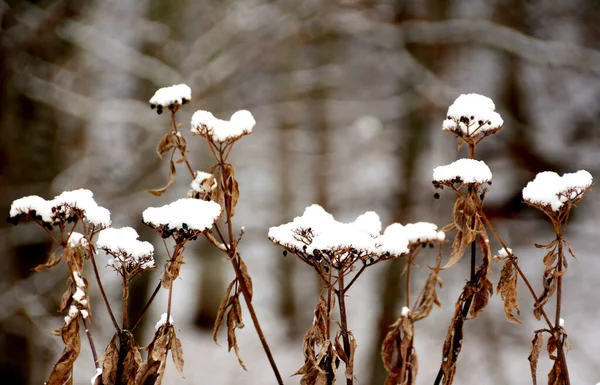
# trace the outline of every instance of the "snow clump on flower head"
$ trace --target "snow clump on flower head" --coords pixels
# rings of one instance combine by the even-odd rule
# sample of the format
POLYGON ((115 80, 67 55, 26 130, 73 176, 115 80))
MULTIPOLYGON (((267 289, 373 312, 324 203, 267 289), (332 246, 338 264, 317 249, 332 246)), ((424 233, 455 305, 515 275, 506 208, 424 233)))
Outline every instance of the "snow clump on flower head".
POLYGON ((255 119, 249 111, 243 110, 235 112, 228 121, 216 118, 211 112, 200 110, 192 115, 191 124, 191 130, 193 134, 201 136, 215 143, 231 143, 246 135, 251 134, 256 123, 255 119))
POLYGON ((486 136, 494 133, 500 130, 503 125, 503 120, 495 110, 494 102, 490 98, 474 93, 469 94, 463 94, 459 96, 449 108, 447 114, 447 118, 443 123, 442 127, 443 131, 449 131, 460 137, 471 137, 486 136))
POLYGON ((189 198, 183 198, 161 207, 148 207, 142 214, 144 223, 154 228, 164 238, 174 235, 184 239, 197 236, 197 235, 210 229, 220 216, 222 210, 220 205, 215 202, 189 198))
POLYGON ((154 248, 149 242, 137 240, 139 236, 135 229, 127 226, 122 228, 110 228, 102 230, 99 234, 96 243, 97 247, 104 250, 115 258, 109 260, 107 264, 119 272, 124 267, 127 273, 135 272, 155 267, 153 255, 154 248))
POLYGON ((581 170, 574 173, 566 173, 561 177, 557 173, 548 171, 542 172, 537 174, 534 180, 529 182, 523 190, 523 199, 532 205, 540 206, 543 208, 549 208, 553 211, 559 211, 568 200, 575 204, 582 198, 584 193, 590 188, 593 183, 593 179, 590 173, 584 170, 581 170))
POLYGON ((167 87, 159 88, 149 101, 150 105, 152 109, 157 108, 157 113, 162 114, 163 109, 169 109, 173 110, 184 104, 185 104, 191 100, 191 88, 184 84, 178 84, 167 87))
POLYGON ((480 184, 489 183, 492 178, 492 174, 488 166, 482 161, 464 158, 466 159, 460 159, 450 164, 436 167, 433 171, 433 176, 434 184, 438 189, 442 185, 446 185, 455 183, 474 184, 480 184))

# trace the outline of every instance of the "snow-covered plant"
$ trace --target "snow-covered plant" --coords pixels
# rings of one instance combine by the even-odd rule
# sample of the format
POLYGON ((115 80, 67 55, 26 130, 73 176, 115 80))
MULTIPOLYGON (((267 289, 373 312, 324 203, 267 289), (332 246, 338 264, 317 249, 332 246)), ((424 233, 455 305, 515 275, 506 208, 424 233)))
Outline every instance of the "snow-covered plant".
MULTIPOLYGON (((324 284, 315 311, 314 323, 304 337, 304 349, 305 363, 295 374, 303 376, 300 383, 334 383, 336 370, 341 361, 346 365, 345 375, 347 384, 354 384, 354 359, 357 343, 348 327, 345 300, 348 291, 366 268, 383 261, 402 257, 407 259, 407 276, 410 277, 410 271, 419 250, 427 245, 442 244, 446 235, 437 229, 436 225, 423 222, 404 226, 396 223, 389 226, 382 233, 382 225, 378 215, 372 211, 364 213, 348 224, 339 222, 319 205, 311 205, 305 209, 303 215, 286 224, 270 228, 268 235, 270 240, 284 249, 284 255, 291 253, 313 268, 324 284), (340 315, 339 330, 335 334, 333 329, 332 314, 335 307, 336 298, 340 315)), ((399 370, 401 378, 409 377, 405 373, 416 373, 416 357, 412 345, 412 336, 408 345, 399 349, 395 346, 396 336, 391 332, 382 354, 387 368, 390 372, 399 370)), ((413 321, 426 317, 437 300, 435 285, 439 282, 436 269, 432 281, 415 305, 415 312, 408 322, 411 328, 413 321)), ((410 306, 410 278, 407 278, 407 306, 410 306)))
POLYGON ((560 176, 553 172, 542 172, 523 189, 523 198, 525 202, 541 210, 550 218, 557 238, 548 244, 535 246, 548 250, 544 258, 544 288, 539 297, 518 264, 518 258, 506 245, 484 213, 483 204, 488 187, 491 183, 492 173, 485 163, 474 159, 476 147, 482 139, 502 129, 503 121, 490 98, 475 94, 460 95, 450 107, 442 127, 443 131, 451 132, 460 139, 459 147, 466 143, 468 147, 468 158, 435 168, 433 174, 433 184, 436 189, 450 188, 456 195, 452 223, 442 229, 446 231, 457 230, 452 244, 451 255, 444 269, 455 265, 462 257, 469 246, 471 255, 470 277, 458 299, 455 312, 448 330, 442 353, 442 362, 435 384, 449 385, 453 382, 458 356, 462 346, 464 321, 477 317, 486 306, 493 291, 493 285, 490 278, 492 257, 488 232, 489 230, 503 247, 493 259, 504 263, 496 291, 501 295, 508 321, 518 323, 520 312, 517 302, 517 283, 519 276, 528 288, 535 302, 533 312, 538 321, 543 317, 548 327, 536 331, 531 350, 530 360, 534 385, 536 384, 536 367, 543 341, 543 333, 549 333, 548 352, 554 364, 548 376, 550 384, 570 384, 565 353, 568 344, 561 314, 562 278, 568 265, 563 252, 566 248, 574 256, 573 252, 564 238, 564 230, 571 210, 592 186, 592 177, 586 170, 560 176), (556 315, 553 323, 544 309, 548 301, 556 293, 556 315), (477 268, 477 244, 482 252, 482 263, 477 268))

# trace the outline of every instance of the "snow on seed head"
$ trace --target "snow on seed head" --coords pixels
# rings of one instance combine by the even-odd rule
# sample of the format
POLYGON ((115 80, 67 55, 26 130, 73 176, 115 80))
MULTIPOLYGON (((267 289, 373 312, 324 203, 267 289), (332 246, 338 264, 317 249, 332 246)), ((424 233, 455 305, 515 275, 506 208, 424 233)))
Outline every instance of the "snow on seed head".
POLYGON ((161 114, 163 109, 169 108, 172 109, 182 105, 190 101, 191 99, 191 91, 190 87, 184 84, 175 85, 158 89, 149 101, 152 108, 157 108, 157 113, 161 114))
POLYGON ((120 270, 123 266, 129 272, 147 269, 155 267, 153 255, 154 249, 152 245, 148 242, 138 240, 138 234, 135 229, 127 226, 122 228, 108 228, 100 231, 96 244, 97 247, 103 249, 108 253, 114 257, 108 261, 108 265, 113 267, 116 270, 120 270))
POLYGON ((206 138, 217 143, 230 143, 235 141, 240 138, 253 132, 253 128, 256 123, 255 119, 249 111, 243 110, 235 112, 228 121, 219 119, 213 116, 211 112, 199 110, 194 113, 191 120, 191 129, 192 133, 206 138))
POLYGON ((482 161, 471 159, 460 159, 450 164, 436 167, 433 171, 433 181, 441 184, 456 183, 454 182, 469 184, 481 184, 492 181, 492 174, 488 166, 482 161))
POLYGON ((533 181, 530 181, 523 190, 523 199, 533 205, 537 205, 543 207, 549 207, 553 211, 557 211, 561 209, 567 201, 580 200, 586 190, 590 188, 593 183, 593 179, 590 173, 584 170, 581 170, 574 173, 567 173, 561 176, 554 172, 546 171, 537 174, 533 181))
POLYGON ((52 203, 36 195, 33 195, 20 198, 12 202, 9 215, 12 218, 16 219, 22 216, 29 216, 33 218, 36 218, 46 223, 53 223, 52 203))
POLYGON ((491 99, 482 95, 473 93, 469 94, 463 94, 459 96, 449 108, 447 114, 447 119, 443 121, 442 130, 452 132, 461 137, 475 137, 483 135, 488 135, 499 131, 503 125, 503 120, 495 110, 495 105, 491 99))
POLYGON ((143 211, 143 222, 160 232, 163 236, 174 231, 180 231, 192 234, 192 233, 203 232, 211 228, 221 214, 221 207, 218 203, 189 198, 183 198, 161 207, 150 207, 143 211))

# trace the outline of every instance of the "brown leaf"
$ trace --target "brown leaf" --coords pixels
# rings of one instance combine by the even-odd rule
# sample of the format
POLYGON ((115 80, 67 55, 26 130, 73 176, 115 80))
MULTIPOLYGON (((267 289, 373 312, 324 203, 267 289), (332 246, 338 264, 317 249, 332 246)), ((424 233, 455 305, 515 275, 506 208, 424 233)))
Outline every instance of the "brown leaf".
POLYGON ((175 365, 177 369, 180 373, 183 373, 184 360, 183 353, 182 343, 176 335, 173 330, 171 337, 170 346, 172 358, 175 365))
POLYGON ((247 370, 240 356, 239 352, 239 348, 237 344, 237 340, 235 332, 237 328, 243 328, 244 326, 242 321, 241 306, 239 301, 239 297, 236 295, 231 297, 230 296, 231 307, 227 315, 226 321, 228 332, 228 348, 229 352, 233 348, 236 355, 239 363, 241 367, 245 370, 247 370))
POLYGON ((155 334, 155 338, 152 345, 152 350, 148 352, 150 357, 155 361, 164 361, 167 354, 169 340, 168 329, 168 325, 165 324, 159 328, 155 334))
POLYGON ((68 246, 63 249, 63 256, 71 272, 79 272, 83 271, 84 256, 80 248, 68 246))
POLYGON ((552 335, 548 338, 547 345, 547 350, 550 358, 554 360, 558 357, 552 354, 558 349, 557 343, 555 338, 554 335, 552 335))
POLYGON ((161 361, 152 361, 151 363, 142 365, 139 372, 136 380, 136 384, 143 385, 155 385, 157 379, 159 375, 159 370, 161 366, 161 361))
POLYGON ((121 343, 121 346, 127 351, 124 353, 122 378, 120 380, 122 384, 131 385, 135 385, 136 376, 142 363, 142 359, 139 347, 135 341, 133 335, 128 331, 123 330, 121 333, 121 338, 126 340, 125 344, 121 343))
POLYGON ((382 345, 382 358, 386 370, 389 374, 386 384, 406 384, 412 378, 416 377, 416 372, 413 373, 413 358, 414 350, 413 346, 414 332, 414 323, 411 318, 402 316, 393 324, 382 345))
POLYGON ((489 298, 493 295, 493 282, 489 279, 491 258, 491 254, 484 258, 483 263, 479 268, 476 274, 479 278, 476 282, 473 288, 474 292, 472 304, 470 310, 471 317, 475 318, 482 312, 489 302, 489 298))
POLYGON ((521 322, 517 317, 513 315, 513 310, 516 310, 517 315, 520 315, 520 310, 517 303, 517 283, 518 277, 516 268, 512 260, 507 258, 501 270, 500 277, 497 287, 497 291, 500 295, 504 303, 504 308, 506 317, 509 322, 520 324, 521 322))
POLYGON ((38 272, 55 267, 61 260, 63 258, 56 258, 54 252, 51 252, 48 260, 46 263, 38 265, 39 266, 34 267, 34 271, 38 272))
POLYGON ((164 187, 156 189, 148 190, 146 191, 149 193, 156 196, 160 196, 168 190, 170 186, 174 183, 176 172, 175 164, 171 156, 170 165, 170 170, 167 184, 164 187))
POLYGON ((234 285, 238 280, 234 279, 227 288, 226 293, 221 302, 218 310, 214 325, 213 332, 213 340, 218 346, 218 342, 217 340, 219 331, 222 325, 225 314, 226 309, 230 306, 229 300, 232 289, 234 285))
POLYGON ((465 252, 465 245, 463 241, 463 231, 459 230, 453 242, 451 250, 451 256, 449 260, 446 264, 442 269, 446 269, 453 266, 460 261, 463 256, 465 252))
POLYGON ((235 178, 235 170, 233 166, 226 163, 223 175, 224 187, 225 193, 229 198, 229 205, 230 215, 232 218, 235 214, 235 210, 239 197, 239 188, 237 180, 235 178))
POLYGON ((534 337, 530 350, 530 354, 528 358, 530 365, 531 372, 532 376, 533 385, 537 385, 537 365, 541 349, 543 342, 543 337, 541 332, 537 332, 534 337))
POLYGON ((465 304, 473 294, 471 284, 467 282, 455 306, 455 312, 447 332, 443 346, 442 354, 443 360, 441 365, 441 369, 444 375, 443 384, 446 385, 452 384, 456 370, 456 362, 462 347, 464 326, 463 307, 465 304))
POLYGON ((171 287, 172 283, 179 275, 181 267, 184 263, 184 255, 185 247, 181 244, 177 243, 175 247, 172 258, 168 262, 167 267, 163 275, 162 284, 161 284, 163 288, 167 289, 171 287))
POLYGON ((71 375, 74 363, 79 355, 80 349, 79 322, 79 317, 74 317, 69 322, 61 328, 61 334, 65 347, 60 357, 54 366, 46 385, 63 385, 66 383, 72 384, 72 380, 71 375))
POLYGON ((439 271, 437 268, 433 268, 419 296, 414 310, 411 311, 411 318, 416 321, 426 318, 431 313, 434 304, 441 307, 441 303, 439 300, 436 289, 438 285, 442 288, 442 281, 439 277, 439 271))
POLYGON ((171 131, 160 139, 157 145, 156 152, 160 159, 163 159, 163 154, 164 154, 174 149, 177 145, 177 140, 173 131, 171 131))
POLYGON ((103 385, 115 384, 117 379, 118 353, 117 347, 115 341, 117 335, 115 334, 111 340, 104 353, 102 361, 103 361, 103 371, 101 376, 103 385))
POLYGON ((239 262, 241 274, 245 285, 250 295, 250 300, 252 299, 253 291, 253 287, 252 280, 247 267, 245 263, 242 259, 238 254, 237 258, 239 262))
POLYGON ((60 305, 59 310, 62 312, 66 311, 69 307, 71 302, 72 296, 74 293, 72 284, 70 284, 66 291, 65 291, 61 297, 60 305))
POLYGON ((548 385, 562 385, 566 383, 564 380, 564 376, 563 376, 561 364, 559 360, 555 360, 553 366, 551 370, 548 374, 548 385))

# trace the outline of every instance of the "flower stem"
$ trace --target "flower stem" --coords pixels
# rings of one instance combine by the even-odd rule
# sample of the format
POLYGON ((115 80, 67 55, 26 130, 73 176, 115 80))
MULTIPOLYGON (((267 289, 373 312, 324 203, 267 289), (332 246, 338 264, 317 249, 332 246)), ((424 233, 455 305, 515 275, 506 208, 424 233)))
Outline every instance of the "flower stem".
POLYGON ((91 349, 94 362, 96 368, 100 368, 100 365, 95 345, 90 328, 90 323, 88 318, 81 316, 82 321, 84 325, 84 327, 89 343, 91 349))
POLYGON ((94 253, 91 244, 89 246, 90 256, 90 260, 91 260, 95 276, 97 282, 104 302, 112 322, 116 330, 120 332, 121 330, 117 322, 109 302, 104 289, 100 278, 99 273, 95 259, 94 253))
POLYGON ((354 382, 353 364, 354 363, 350 362, 352 355, 347 323, 347 316, 346 312, 345 299, 344 274, 340 273, 339 279, 338 281, 339 289, 337 293, 338 297, 340 311, 341 325, 341 330, 344 346, 345 353, 348 360, 347 364, 347 369, 350 369, 346 376, 346 385, 352 385, 354 382))
POLYGON ((562 233, 557 234, 558 246, 557 281, 557 289, 556 310, 554 330, 554 334, 558 350, 558 358, 561 364, 561 370, 563 373, 565 385, 570 385, 570 380, 564 347, 564 340, 562 337, 562 333, 560 330, 560 325, 562 302, 562 274, 564 254, 562 233))

